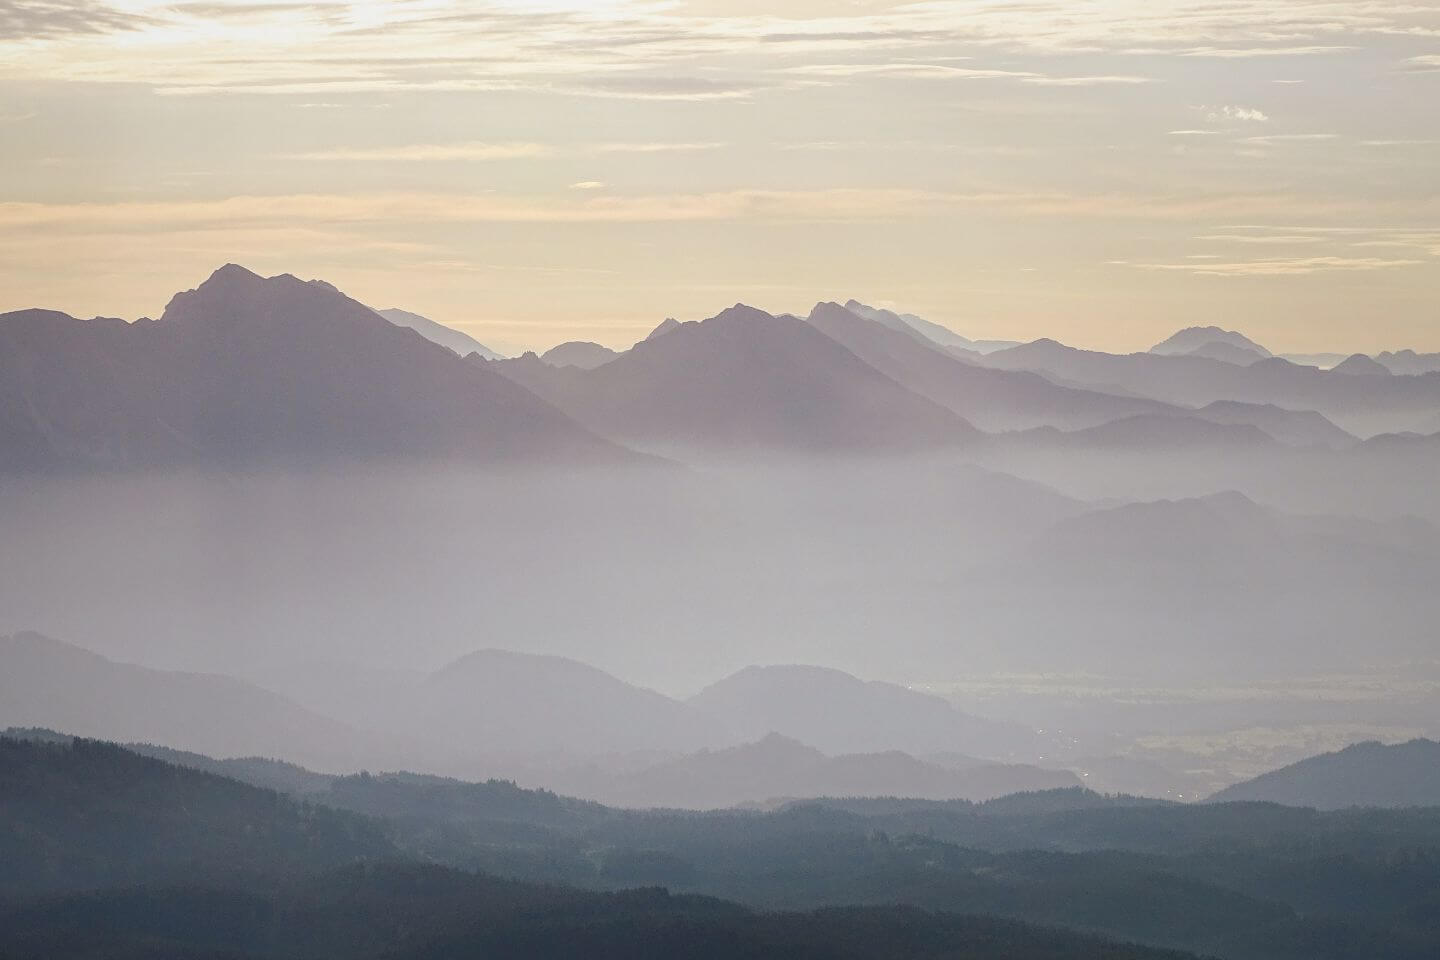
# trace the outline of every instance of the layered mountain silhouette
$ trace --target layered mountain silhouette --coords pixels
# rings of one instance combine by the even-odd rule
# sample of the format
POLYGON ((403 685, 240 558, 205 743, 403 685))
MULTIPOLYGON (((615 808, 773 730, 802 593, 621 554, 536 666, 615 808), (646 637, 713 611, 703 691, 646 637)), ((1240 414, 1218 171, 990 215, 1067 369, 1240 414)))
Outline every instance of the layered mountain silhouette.
POLYGON ((943 351, 898 318, 888 324, 834 303, 820 303, 812 311, 806 321, 893 380, 951 410, 985 431, 998 431, 1044 426, 1078 429, 1144 413, 1178 412, 1178 408, 1152 400, 1122 397, 1058 386, 1038 374, 987 369, 943 351))
POLYGON ((1277 440, 1291 446, 1323 446, 1338 450, 1352 445, 1358 440, 1317 412, 1287 410, 1272 404, 1255 404, 1220 400, 1185 415, 1220 424, 1255 427, 1277 440))
POLYGON ((1253 355, 1252 359, 1262 359, 1272 356, 1271 352, 1240 332, 1228 330, 1215 326, 1197 326, 1183 329, 1149 349, 1151 353, 1162 355, 1196 355, 1216 345, 1220 345, 1241 353, 1231 353, 1230 356, 1253 355))
POLYGON ((1440 406, 1440 375, 1397 377, 1348 376, 1343 372, 1299 365, 1274 356, 1245 366, 1198 356, 1167 356, 1151 353, 1117 355, 1077 349, 1044 339, 984 356, 984 364, 1000 369, 1037 371, 1052 379, 1106 391, 1119 391, 1199 408, 1219 400, 1276 405, 1290 410, 1316 410, 1346 431, 1362 436, 1405 429, 1420 417, 1440 406))
POLYGON ((728 741, 723 725, 662 694, 634 686, 596 668, 569 659, 485 649, 459 659, 428 677, 419 687, 401 696, 391 721, 417 735, 438 730, 450 730, 464 750, 450 753, 497 758, 548 755, 580 761, 602 755, 649 751, 686 752, 728 741))
POLYGON ((1333 373, 1355 376, 1393 376, 1391 369, 1367 355, 1357 353, 1347 358, 1333 368, 1333 373))
POLYGON ((1246 366, 1261 359, 1265 359, 1265 356, 1250 349, 1222 341, 1214 341, 1178 355, 1208 358, 1237 365, 1246 366))
POLYGON ((446 347, 462 357, 477 354, 488 360, 501 359, 501 355, 482 344, 469 335, 418 314, 396 308, 388 308, 374 311, 395 325, 415 330, 427 339, 446 347))
POLYGON ((180 748, 220 756, 281 756, 324 769, 357 766, 375 757, 360 733, 271 692, 227 676, 160 671, 112 661, 77 647, 30 632, 0 638, 0 726, 47 727, 85 736, 164 743, 180 748))
POLYGON ((269 464, 386 459, 528 462, 620 463, 639 459, 595 435, 505 378, 383 318, 330 286, 285 275, 264 279, 236 265, 226 265, 197 288, 176 295, 158 321, 79 320, 60 314, 35 310, 0 316, 0 435, 7 441, 5 467, 138 467, 199 464, 269 464))
POLYGON ((691 706, 718 719, 744 739, 752 739, 775 731, 831 754, 869 753, 900 750, 915 754, 956 752, 1001 757, 1013 751, 1032 756, 1038 745, 1034 732, 1017 725, 1000 723, 964 714, 942 698, 887 683, 861 680, 838 670, 809 666, 749 667, 704 689, 688 701, 691 706))
POLYGON ((1085 429, 1062 432, 1047 427, 1009 437, 1012 443, 1084 451, 1095 450, 1162 451, 1184 450, 1254 448, 1275 445, 1276 439, 1252 424, 1216 421, 1187 412, 1130 416, 1085 429))
POLYGON ((963 445, 977 437, 977 431, 960 417, 898 384, 804 321, 737 305, 705 321, 683 323, 663 335, 643 341, 610 362, 590 371, 558 370, 522 358, 492 366, 602 435, 654 451, 805 452, 915 451, 963 445))
POLYGON ((898 314, 893 311, 873 307, 851 298, 843 305, 846 309, 864 318, 898 331, 918 333, 928 341, 964 354, 981 354, 1017 345, 1017 341, 973 340, 962 336, 942 325, 910 313, 898 314))
POLYGON ((789 737, 773 733, 756 742, 723 750, 704 751, 610 779, 588 790, 592 799, 618 806, 712 809, 771 802, 791 798, 832 797, 900 797, 936 800, 961 799, 979 801, 1023 791, 1080 786, 1080 781, 1073 773, 1028 767, 993 764, 959 770, 925 762, 901 751, 830 756, 789 737))
POLYGON ((1210 802, 1256 801, 1328 810, 1356 807, 1440 807, 1440 744, 1425 738, 1388 746, 1377 742, 1359 743, 1333 753, 1313 757, 1225 789, 1210 797, 1210 802))
POLYGON ((577 367, 583 369, 594 369, 616 358, 619 354, 615 351, 593 342, 571 341, 557 346, 540 355, 539 359, 548 364, 559 367, 577 367))
POLYGON ((1440 353, 1428 353, 1422 354, 1410 349, 1396 351, 1386 351, 1374 356, 1374 359, 1396 375, 1422 375, 1427 373, 1440 372, 1440 353))

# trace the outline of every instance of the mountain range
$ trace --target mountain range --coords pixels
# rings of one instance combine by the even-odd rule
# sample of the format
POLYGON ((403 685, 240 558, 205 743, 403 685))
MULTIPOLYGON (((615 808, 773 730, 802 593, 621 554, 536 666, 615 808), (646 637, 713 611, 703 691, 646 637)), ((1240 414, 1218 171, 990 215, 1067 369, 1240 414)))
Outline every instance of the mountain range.
POLYGON ((1036 753, 1040 744, 1031 730, 965 715, 940 698, 819 668, 752 668, 719 682, 688 701, 673 700, 572 660, 489 650, 474 653, 412 683, 398 682, 374 694, 368 711, 348 726, 260 687, 223 676, 161 671, 119 663, 35 633, 0 639, 0 726, 64 729, 227 758, 275 757, 325 770, 346 771, 407 761, 414 768, 476 776, 502 775, 621 805, 725 806, 786 796, 883 794, 903 789, 921 797, 978 799, 1023 790, 1078 784, 1074 774, 968 757, 961 764, 952 758, 966 751, 990 757, 1036 753), (813 736, 827 752, 799 744, 795 736, 813 736), (795 763, 773 764, 779 743, 795 763), (856 721, 827 727, 826 720, 850 714, 856 721), (933 764, 914 753, 945 754, 933 764))
POLYGON ((1063 382, 1103 391, 1117 389, 1177 405, 1200 407, 1222 400, 1275 405, 1286 409, 1318 411, 1343 429, 1363 436, 1403 429, 1440 404, 1440 376, 1354 377, 1339 371, 1299 365, 1274 356, 1244 366, 1200 356, 1145 354, 1117 355, 1078 349, 1044 339, 987 355, 980 362, 997 369, 1034 371, 1063 382))
MULTIPOLYGON (((907 453, 975 449, 983 431, 1061 430, 1072 447, 1148 446, 1157 448, 1242 442, 1244 425, 1290 445, 1345 446, 1347 431, 1362 435, 1410 430, 1440 407, 1440 375, 1355 376, 1390 371, 1380 362, 1359 354, 1330 371, 1291 364, 1236 332, 1209 327, 1185 329, 1146 353, 1123 356, 1077 350, 1046 339, 1025 345, 978 344, 921 318, 848 301, 820 303, 803 320, 738 304, 704 321, 667 321, 628 351, 578 341, 506 361, 467 335, 398 308, 375 312, 325 283, 284 275, 265 279, 231 263, 196 288, 176 295, 159 320, 76 319, 53 311, 27 310, 0 316, 0 463, 8 472, 193 466, 283 466, 376 461, 575 464, 651 462, 620 446, 673 457, 730 458, 764 454, 907 453), (1196 420, 1238 429, 1211 431, 1196 420)), ((1409 352, 1384 355, 1408 371, 1425 369, 1425 357, 1409 352)), ((1032 438, 1045 450, 1056 442, 1041 432, 1032 438)))

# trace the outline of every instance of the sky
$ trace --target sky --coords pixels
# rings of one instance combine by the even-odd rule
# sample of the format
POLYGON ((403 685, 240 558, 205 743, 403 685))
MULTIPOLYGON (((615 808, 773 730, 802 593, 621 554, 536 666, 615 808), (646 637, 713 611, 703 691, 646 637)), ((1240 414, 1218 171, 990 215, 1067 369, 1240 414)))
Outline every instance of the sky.
POLYGON ((1141 350, 1188 324, 1237 326, 1275 351, 1440 349, 1440 0, 933 0, 545 0, 345 2, 0 1, 0 311, 40 305, 82 316, 158 316, 169 298, 226 262, 327 280, 371 306, 412 309, 511 352, 580 338, 623 348, 668 316, 697 320, 740 300, 780 313, 849 297, 919 313, 974 338, 1055 339, 1104 350, 1141 350))

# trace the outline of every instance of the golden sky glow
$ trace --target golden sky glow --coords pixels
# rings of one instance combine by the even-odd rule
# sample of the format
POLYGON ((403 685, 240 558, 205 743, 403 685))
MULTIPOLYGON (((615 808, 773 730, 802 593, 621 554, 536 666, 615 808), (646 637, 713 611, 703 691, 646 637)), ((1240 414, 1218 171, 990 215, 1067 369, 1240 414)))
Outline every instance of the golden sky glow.
POLYGON ((1079 345, 1136 350, 1191 322, 1240 326, 1276 350, 1440 348, 1440 2, 1295 0, 998 2, 546 0, 299 3, 0 0, 0 310, 40 304, 78 314, 157 315, 169 295, 231 259, 261 271, 324 277, 375 306, 413 309, 511 350, 578 338, 624 346, 666 317, 699 318, 740 299, 779 312, 852 296, 921 313, 974 337, 1057 337, 1079 345))

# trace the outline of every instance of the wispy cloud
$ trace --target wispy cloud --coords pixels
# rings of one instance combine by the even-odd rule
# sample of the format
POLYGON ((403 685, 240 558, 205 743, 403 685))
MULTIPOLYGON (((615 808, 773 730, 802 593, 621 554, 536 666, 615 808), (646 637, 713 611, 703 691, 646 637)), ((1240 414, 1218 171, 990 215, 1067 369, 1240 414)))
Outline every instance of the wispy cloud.
POLYGON ((1329 45, 1314 45, 1310 46, 1229 48, 1217 47, 1202 47, 1181 52, 1180 56, 1228 59, 1243 59, 1273 57, 1286 57, 1341 53, 1358 49, 1353 46, 1329 45))
POLYGON ((1284 258, 1229 262, 1198 261, 1185 263, 1130 263, 1129 266, 1152 271, 1171 271, 1218 277, 1289 277, 1331 272, 1370 272, 1419 265, 1425 261, 1409 259, 1351 258, 1333 256, 1302 258, 1284 258))
POLYGON ((288 159, 310 161, 426 162, 433 161, 490 161, 534 158, 551 155, 554 151, 547 145, 536 143, 501 143, 466 142, 453 144, 422 144, 369 148, 341 148, 282 155, 288 159))
POLYGON ((1257 108, 1235 105, 1223 105, 1216 107, 1204 107, 1198 108, 1206 113, 1206 118, 1212 122, 1243 122, 1262 123, 1267 122, 1271 119, 1266 113, 1257 108))
POLYGON ((597 153, 635 153, 635 154, 708 151, 722 148, 728 145, 724 142, 718 141, 692 142, 659 142, 621 142, 601 143, 593 145, 589 149, 597 153))
POLYGON ((0 0, 0 40, 47 40, 75 36, 91 37, 115 32, 136 31, 157 25, 157 19, 93 0, 0 0))

